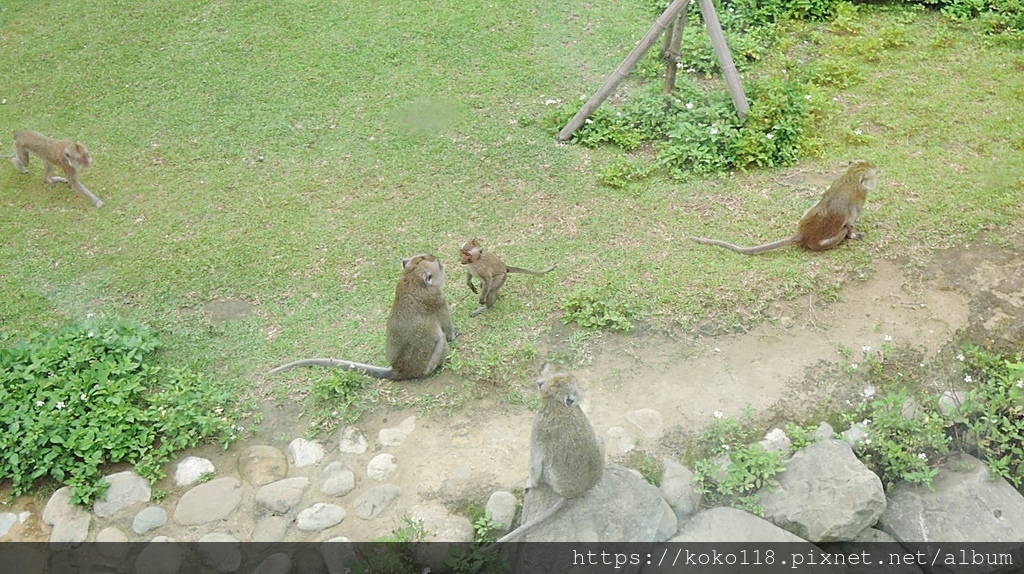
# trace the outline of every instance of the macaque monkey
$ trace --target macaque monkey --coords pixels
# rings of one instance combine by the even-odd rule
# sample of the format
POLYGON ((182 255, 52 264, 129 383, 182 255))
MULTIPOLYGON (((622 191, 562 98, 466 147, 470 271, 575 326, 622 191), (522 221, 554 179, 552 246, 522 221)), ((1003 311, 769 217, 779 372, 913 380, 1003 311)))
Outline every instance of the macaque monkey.
POLYGON ((720 240, 697 237, 690 237, 695 242, 723 247, 738 253, 751 255, 790 245, 796 245, 812 251, 823 251, 835 247, 845 239, 858 239, 862 236, 854 230, 859 218, 869 190, 874 190, 877 182, 877 170, 874 164, 867 161, 859 160, 851 163, 843 174, 833 182, 816 205, 807 210, 800 221, 797 233, 785 239, 753 247, 741 247, 720 240))
POLYGON ((44 180, 47 184, 68 183, 71 187, 91 201, 96 208, 103 206, 103 201, 93 194, 79 181, 78 171, 90 165, 91 159, 88 151, 82 144, 67 140, 60 140, 47 137, 36 131, 20 131, 14 134, 14 155, 2 157, 10 159, 19 172, 28 174, 29 151, 40 158, 45 165, 44 180), (66 177, 57 177, 52 175, 55 164, 60 167, 66 177))
POLYGON ((539 516, 502 537, 496 542, 508 542, 521 537, 565 507, 569 502, 582 496, 600 482, 604 468, 604 453, 603 444, 598 438, 580 406, 583 396, 573 375, 566 373, 547 374, 547 367, 538 383, 542 398, 542 402, 533 422, 531 437, 529 477, 525 488, 530 489, 544 483, 563 498, 539 516))
POLYGON ((473 277, 479 278, 481 283, 479 300, 480 306, 471 312, 471 316, 475 316, 492 307, 496 300, 500 289, 510 273, 519 273, 539 276, 547 273, 554 269, 555 265, 550 266, 542 271, 534 271, 505 265, 498 257, 491 253, 484 251, 478 240, 474 238, 463 245, 460 254, 461 264, 467 268, 467 284, 474 293, 479 293, 473 282, 473 277))
POLYGON ((449 309, 442 290, 445 279, 445 273, 441 262, 429 254, 418 254, 402 261, 404 272, 396 287, 394 300, 386 324, 386 357, 391 367, 387 368, 331 358, 317 358, 305 359, 286 364, 269 371, 268 375, 277 373, 301 366, 315 365, 341 368, 382 379, 399 380, 427 377, 440 367, 449 352, 449 342, 455 338, 455 332, 449 309))

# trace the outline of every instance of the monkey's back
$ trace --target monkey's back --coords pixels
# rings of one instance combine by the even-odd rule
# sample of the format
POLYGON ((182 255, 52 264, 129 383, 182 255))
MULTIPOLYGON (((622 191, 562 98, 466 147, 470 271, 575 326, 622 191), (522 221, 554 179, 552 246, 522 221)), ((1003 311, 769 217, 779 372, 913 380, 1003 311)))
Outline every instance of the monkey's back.
POLYGON ((427 290, 421 290, 415 297, 409 294, 397 296, 386 324, 386 357, 394 372, 416 378, 426 376, 439 366, 438 355, 442 360, 447 354, 447 340, 440 322, 440 316, 446 312, 447 304, 439 288, 432 292, 427 290), (444 347, 438 354, 438 346, 444 347))
POLYGON ((574 498, 580 496, 597 484, 602 476, 604 460, 596 435, 585 415, 578 405, 566 406, 554 398, 548 398, 534 420, 531 443, 542 449, 543 465, 540 479, 560 495, 566 498, 574 498))
POLYGON ((806 213, 799 223, 798 233, 800 238, 799 246, 812 251, 823 251, 838 245, 841 241, 823 244, 821 242, 832 239, 859 217, 861 208, 866 198, 866 192, 859 187, 852 194, 844 188, 842 178, 834 183, 825 193, 820 201, 806 213))

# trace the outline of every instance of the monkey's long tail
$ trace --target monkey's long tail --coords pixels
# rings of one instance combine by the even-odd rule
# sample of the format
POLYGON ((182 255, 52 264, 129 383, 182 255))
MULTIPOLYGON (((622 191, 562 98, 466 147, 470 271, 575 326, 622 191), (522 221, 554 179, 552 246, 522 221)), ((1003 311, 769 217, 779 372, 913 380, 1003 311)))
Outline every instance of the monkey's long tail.
POLYGON ((341 368, 346 370, 360 373, 380 379, 397 380, 397 377, 391 368, 386 368, 344 360, 329 358, 310 358, 296 361, 279 366, 269 371, 266 375, 271 375, 286 371, 297 367, 310 366, 320 366, 341 368))
POLYGON ((545 269, 541 271, 536 271, 515 267, 510 266, 506 266, 508 273, 517 273, 533 275, 538 276, 543 275, 553 270, 558 264, 554 264, 545 269))
POLYGON ((690 239, 697 243, 717 246, 722 247, 741 254, 752 255, 795 244, 799 242, 799 235, 794 235, 781 240, 752 247, 742 247, 721 240, 691 236, 690 239))

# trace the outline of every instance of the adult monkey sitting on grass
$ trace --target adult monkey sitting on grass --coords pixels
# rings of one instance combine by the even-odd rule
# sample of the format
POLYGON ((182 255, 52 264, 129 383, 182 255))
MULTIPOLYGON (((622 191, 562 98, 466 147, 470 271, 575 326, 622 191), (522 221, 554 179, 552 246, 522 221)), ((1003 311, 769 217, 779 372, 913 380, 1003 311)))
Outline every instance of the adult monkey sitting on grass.
POLYGON ((382 379, 399 380, 427 377, 440 367, 448 354, 450 342, 456 335, 449 308, 442 290, 446 276, 441 262, 429 254, 419 254, 403 260, 403 274, 396 287, 394 300, 386 324, 386 355, 390 368, 331 358, 317 358, 303 359, 280 366, 267 373, 271 375, 301 366, 320 366, 337 367, 382 379))

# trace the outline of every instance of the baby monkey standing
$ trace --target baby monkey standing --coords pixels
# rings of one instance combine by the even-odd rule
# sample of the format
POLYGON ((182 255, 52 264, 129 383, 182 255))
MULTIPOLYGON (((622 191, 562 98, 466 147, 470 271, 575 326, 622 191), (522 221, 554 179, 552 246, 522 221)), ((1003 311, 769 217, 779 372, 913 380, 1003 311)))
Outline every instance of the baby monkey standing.
POLYGON ((0 156, 10 159, 20 173, 28 174, 27 166, 29 162, 29 152, 33 153, 43 161, 45 166, 44 181, 49 184, 60 183, 68 183, 71 187, 91 201, 96 208, 103 206, 103 201, 93 194, 79 181, 78 171, 90 165, 91 158, 87 149, 82 144, 68 140, 60 140, 47 137, 36 131, 20 131, 15 134, 14 143, 14 154, 10 156, 0 156), (52 175, 54 166, 59 166, 66 177, 56 177, 52 175))
POLYGON ((876 187, 877 179, 877 168, 871 162, 859 160, 851 163, 846 170, 826 191, 819 202, 808 210, 800 220, 797 233, 785 239, 753 247, 741 247, 720 240, 697 237, 690 238, 697 243, 720 246, 742 254, 751 255, 790 245, 796 245, 812 251, 823 251, 835 247, 847 238, 857 239, 861 236, 854 229, 861 214, 868 192, 876 187))
POLYGON ((484 251, 478 240, 474 238, 463 245, 460 251, 460 263, 467 268, 467 284, 474 293, 479 293, 473 282, 474 277, 480 279, 480 306, 471 312, 471 316, 475 316, 492 307, 496 300, 500 289, 510 273, 519 273, 539 276, 547 273, 554 269, 555 265, 550 266, 542 271, 535 271, 506 265, 496 256, 490 252, 484 251))

